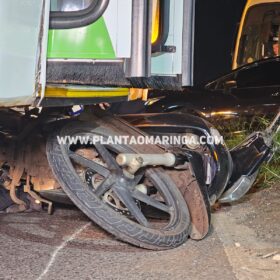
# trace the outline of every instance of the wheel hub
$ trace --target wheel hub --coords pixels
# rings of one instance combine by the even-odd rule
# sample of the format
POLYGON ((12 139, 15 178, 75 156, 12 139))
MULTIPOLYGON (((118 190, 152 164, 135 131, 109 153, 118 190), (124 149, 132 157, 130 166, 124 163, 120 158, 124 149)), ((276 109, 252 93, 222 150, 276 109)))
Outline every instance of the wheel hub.
MULTIPOLYGON (((117 212, 127 216, 131 216, 131 214, 118 197, 114 194, 113 189, 114 191, 114 187, 112 187, 112 189, 105 193, 103 196, 102 200, 105 202, 117 212)), ((85 173, 84 172, 85 179, 87 186, 94 190, 98 189, 98 188, 102 183, 104 179, 104 178, 91 169, 87 169, 85 173)), ((132 189, 134 187, 133 184, 133 180, 127 178, 123 175, 119 175, 118 173, 114 173, 116 174, 112 174, 112 181, 116 182, 115 185, 120 186, 125 186, 123 187, 128 188, 132 189)), ((139 201, 136 201, 137 206, 140 208, 140 204, 139 201)))

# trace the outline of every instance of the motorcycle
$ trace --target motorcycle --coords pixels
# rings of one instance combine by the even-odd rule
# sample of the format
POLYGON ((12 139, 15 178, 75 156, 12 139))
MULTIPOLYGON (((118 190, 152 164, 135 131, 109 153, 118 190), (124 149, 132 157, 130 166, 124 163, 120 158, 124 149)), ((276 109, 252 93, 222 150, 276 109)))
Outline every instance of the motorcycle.
POLYGON ((18 206, 18 211, 26 211, 31 204, 18 197, 18 189, 23 189, 36 203, 47 204, 49 213, 52 211, 52 203, 56 201, 60 202, 69 199, 85 213, 93 221, 120 239, 140 247, 151 249, 168 249, 181 245, 189 236, 196 240, 202 239, 208 234, 211 221, 210 207, 217 201, 223 202, 233 202, 244 196, 255 181, 260 166, 273 156, 273 136, 279 129, 280 112, 272 123, 265 131, 252 133, 246 140, 230 151, 223 142, 215 143, 207 143, 203 146, 187 144, 183 146, 165 146, 130 144, 105 144, 87 141, 97 136, 106 139, 113 136, 126 136, 135 137, 152 135, 157 136, 176 134, 199 137, 220 136, 218 131, 208 122, 192 115, 174 113, 170 114, 142 115, 119 118, 94 110, 94 115, 91 111, 76 117, 66 117, 64 113, 60 113, 60 121, 57 120, 58 113, 42 112, 38 114, 34 111, 26 115, 10 110, 2 114, 3 123, 5 118, 14 119, 2 133, 1 147, 5 147, 1 152, 1 184, 9 190, 10 199, 18 206), (18 135, 15 130, 22 126, 26 128, 18 135))

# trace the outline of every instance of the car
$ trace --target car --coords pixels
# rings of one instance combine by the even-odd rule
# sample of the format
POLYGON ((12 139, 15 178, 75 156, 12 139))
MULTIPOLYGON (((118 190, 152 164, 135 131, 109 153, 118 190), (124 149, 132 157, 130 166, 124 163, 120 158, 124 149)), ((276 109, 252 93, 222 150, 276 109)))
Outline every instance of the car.
MULTIPOLYGON (((255 62, 241 67, 224 76, 221 77, 212 82, 208 83, 204 88, 187 88, 183 91, 174 93, 170 92, 164 96, 159 96, 146 102, 142 112, 154 113, 180 111, 185 112, 194 112, 202 116, 214 118, 218 116, 229 118, 245 115, 250 116, 257 114, 271 115, 276 113, 280 105, 280 80, 279 76, 280 66, 280 57, 276 57, 255 62)), ((153 91, 152 95, 160 95, 159 91, 153 91)))

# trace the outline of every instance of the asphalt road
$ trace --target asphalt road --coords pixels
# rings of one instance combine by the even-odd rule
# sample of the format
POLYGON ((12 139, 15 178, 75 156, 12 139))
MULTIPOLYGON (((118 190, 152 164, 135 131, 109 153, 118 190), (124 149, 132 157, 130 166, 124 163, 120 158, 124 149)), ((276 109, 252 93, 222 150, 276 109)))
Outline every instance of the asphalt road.
POLYGON ((280 196, 279 187, 268 190, 263 190, 249 195, 240 203, 219 208, 213 214, 213 229, 206 239, 196 242, 190 240, 179 248, 170 251, 156 252, 139 249, 119 241, 93 224, 77 209, 68 209, 58 208, 53 215, 49 216, 45 213, 36 213, 9 215, 0 214, 0 279, 49 279, 148 279, 255 279, 279 279, 280 271, 280 263, 277 259, 280 253, 280 225, 279 216, 280 196))

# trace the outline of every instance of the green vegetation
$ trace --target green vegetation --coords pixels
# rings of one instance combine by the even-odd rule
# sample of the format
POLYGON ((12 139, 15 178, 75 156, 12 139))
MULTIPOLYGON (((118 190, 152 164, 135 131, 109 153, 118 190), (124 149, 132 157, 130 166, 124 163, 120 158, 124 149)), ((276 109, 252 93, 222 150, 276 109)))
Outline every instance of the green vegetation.
MULTIPOLYGON (((259 130, 263 130, 270 124, 270 120, 264 117, 257 117, 257 116, 250 120, 250 121, 239 118, 234 119, 226 121, 226 127, 224 121, 217 121, 216 126, 224 137, 227 145, 230 148, 232 148, 241 142, 251 133, 259 130)), ((274 138, 274 156, 270 162, 262 166, 258 177, 255 184, 255 187, 260 188, 266 188, 276 184, 278 182, 280 182, 280 131, 274 138)))
POLYGON ((275 136, 274 140, 275 146, 275 152, 274 156, 271 161, 271 162, 263 166, 260 172, 260 174, 256 182, 256 186, 259 187, 268 187, 273 185, 277 182, 280 182, 280 133, 279 133, 275 136))

